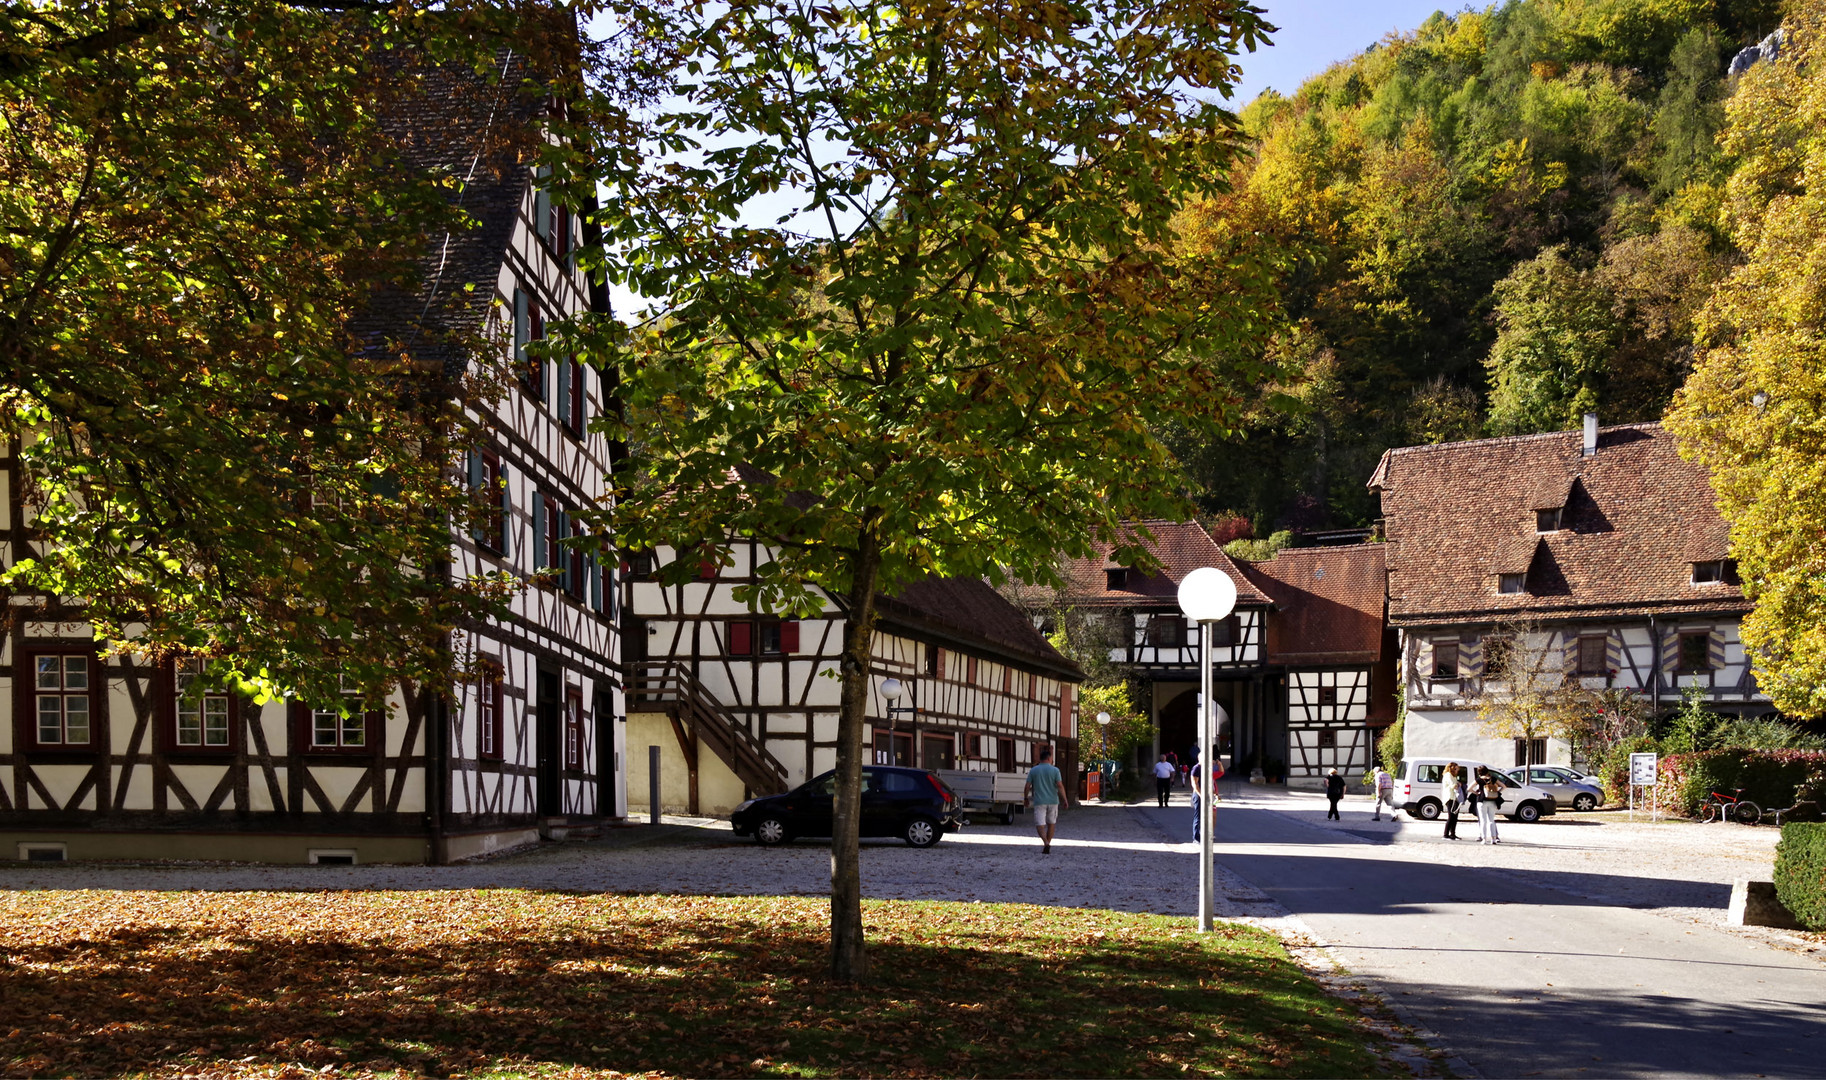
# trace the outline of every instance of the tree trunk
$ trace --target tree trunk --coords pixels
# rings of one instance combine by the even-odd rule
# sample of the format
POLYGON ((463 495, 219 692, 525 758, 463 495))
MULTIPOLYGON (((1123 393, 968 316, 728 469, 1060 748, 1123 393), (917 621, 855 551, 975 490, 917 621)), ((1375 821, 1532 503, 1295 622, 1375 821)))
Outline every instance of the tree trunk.
POLYGON ((859 841, 861 775, 864 751, 863 738, 875 614, 874 602, 881 557, 879 540, 865 524, 855 559, 847 605, 841 672, 841 703, 836 760, 836 785, 831 854, 831 976, 839 983, 861 983, 867 978, 867 963, 860 906, 859 841))

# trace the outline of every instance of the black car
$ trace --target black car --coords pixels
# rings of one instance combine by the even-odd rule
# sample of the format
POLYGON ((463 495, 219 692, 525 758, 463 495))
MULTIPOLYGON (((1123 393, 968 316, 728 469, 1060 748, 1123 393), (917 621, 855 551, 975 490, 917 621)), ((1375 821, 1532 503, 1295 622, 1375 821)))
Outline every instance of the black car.
MULTIPOLYGON (((914 847, 930 847, 945 833, 960 828, 962 817, 961 799, 941 780, 929 770, 884 766, 865 766, 862 771, 860 835, 866 837, 900 836, 914 847)), ((800 836, 827 837, 832 834, 835 773, 829 771, 784 794, 745 801, 732 813, 733 831, 740 836, 753 835, 761 845, 781 844, 800 836)))

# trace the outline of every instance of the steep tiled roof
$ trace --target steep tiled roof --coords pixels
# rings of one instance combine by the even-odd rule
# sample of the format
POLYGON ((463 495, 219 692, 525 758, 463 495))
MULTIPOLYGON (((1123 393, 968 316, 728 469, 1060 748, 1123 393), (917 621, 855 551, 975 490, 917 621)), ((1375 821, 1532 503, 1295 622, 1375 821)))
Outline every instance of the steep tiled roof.
POLYGON ((932 578, 906 586, 896 597, 879 597, 877 602, 883 622, 898 623, 911 629, 934 630, 967 643, 980 643, 1030 665, 1040 667, 1071 682, 1082 681, 1083 672, 1056 650, 1025 615, 983 580, 970 578, 932 578))
POLYGON ((390 104, 383 125, 396 142, 402 165, 449 181, 451 202, 471 219, 471 227, 426 237, 419 279, 408 287, 379 293, 350 327, 362 339, 400 341, 421 363, 436 364, 450 378, 462 374, 470 359, 469 345, 484 326, 532 171, 526 141, 535 135, 537 103, 517 90, 519 64, 503 53, 500 85, 492 85, 469 70, 445 66, 424 72, 398 100, 390 104))
POLYGON ((1369 484, 1381 494, 1388 535, 1389 620, 1399 626, 1524 612, 1544 616, 1748 611, 1750 605, 1736 585, 1691 583, 1695 552, 1722 559, 1726 532, 1702 467, 1680 458, 1673 436, 1656 423, 1603 428, 1595 456, 1582 457, 1580 431, 1392 449, 1385 454, 1369 484), (1561 530, 1536 535, 1536 513, 1555 489, 1566 492, 1561 530), (1499 594, 1496 574, 1526 573, 1525 593, 1499 594))
POLYGON ((1064 568, 1070 603, 1081 606, 1118 607, 1176 605, 1178 584, 1194 569, 1213 566, 1226 572, 1237 587, 1239 605, 1267 605, 1270 601, 1198 524, 1149 520, 1137 523, 1153 536, 1153 542, 1145 545, 1165 567, 1165 574, 1144 575, 1130 570, 1124 588, 1110 589, 1107 571, 1113 567, 1106 556, 1075 560, 1064 568))
POLYGON ((1387 543, 1284 549, 1269 561, 1245 565, 1244 572, 1276 605, 1267 627, 1267 661, 1272 664, 1373 663, 1381 658, 1384 647, 1385 558, 1387 543))

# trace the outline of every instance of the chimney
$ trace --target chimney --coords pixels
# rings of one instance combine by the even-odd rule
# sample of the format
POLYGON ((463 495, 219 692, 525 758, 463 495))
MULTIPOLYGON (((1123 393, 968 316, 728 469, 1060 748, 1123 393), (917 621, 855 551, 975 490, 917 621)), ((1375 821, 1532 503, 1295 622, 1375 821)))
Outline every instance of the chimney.
POLYGON ((1583 437, 1582 456, 1587 457, 1595 456, 1597 451, 1599 422, 1597 413, 1585 413, 1583 419, 1583 437))

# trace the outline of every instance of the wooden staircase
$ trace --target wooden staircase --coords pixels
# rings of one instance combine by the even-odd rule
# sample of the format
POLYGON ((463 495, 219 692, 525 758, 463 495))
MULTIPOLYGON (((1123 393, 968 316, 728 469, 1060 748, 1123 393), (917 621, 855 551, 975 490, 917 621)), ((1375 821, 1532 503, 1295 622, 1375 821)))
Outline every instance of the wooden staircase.
MULTIPOLYGON (((788 771, 738 717, 722 705, 698 683, 684 663, 673 660, 628 663, 627 699, 629 711, 665 712, 672 718, 694 778, 696 747, 706 747, 726 764, 754 797, 786 792, 788 771)), ((696 803, 694 782, 692 804, 696 803)))

